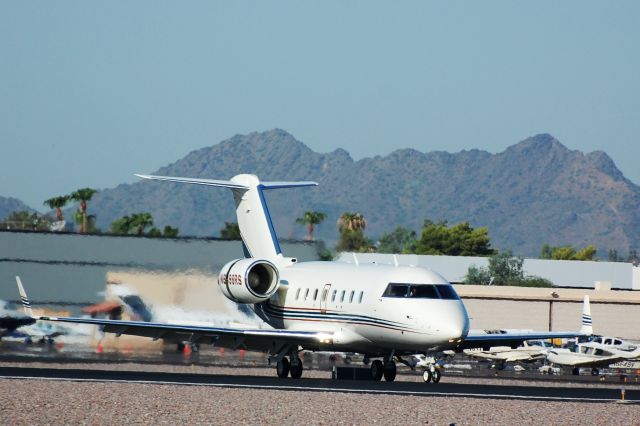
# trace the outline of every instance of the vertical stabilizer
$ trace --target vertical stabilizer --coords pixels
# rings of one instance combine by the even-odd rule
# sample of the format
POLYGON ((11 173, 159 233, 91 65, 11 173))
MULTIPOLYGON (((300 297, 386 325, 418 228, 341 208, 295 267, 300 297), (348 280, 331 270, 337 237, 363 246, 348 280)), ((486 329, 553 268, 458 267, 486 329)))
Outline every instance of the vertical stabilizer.
POLYGON ((236 207, 236 213, 241 236, 250 257, 272 259, 282 255, 281 248, 278 241, 264 196, 263 190, 265 189, 256 176, 244 174, 235 176, 230 180, 245 187, 247 189, 232 189, 236 207))
POLYGON ((26 294, 26 292, 19 276, 16 276, 16 280, 20 296, 24 311, 26 315, 32 318, 34 317, 30 302, 26 294))
POLYGON ((587 335, 593 335, 592 319, 590 307, 590 303, 589 296, 585 295, 584 297, 583 306, 581 326, 580 332, 587 335))
POLYGON ((317 182, 261 182, 256 175, 241 174, 235 176, 228 181, 192 178, 140 175, 135 175, 145 179, 159 180, 208 186, 228 188, 232 190, 235 202, 238 224, 243 242, 249 257, 273 260, 283 255, 278 241, 264 196, 264 190, 312 186, 316 186, 317 182))

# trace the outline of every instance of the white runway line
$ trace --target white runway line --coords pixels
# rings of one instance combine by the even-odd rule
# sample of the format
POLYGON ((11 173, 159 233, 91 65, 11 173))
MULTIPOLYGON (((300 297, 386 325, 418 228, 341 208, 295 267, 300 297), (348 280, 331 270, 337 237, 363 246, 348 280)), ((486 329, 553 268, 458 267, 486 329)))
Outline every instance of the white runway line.
MULTIPOLYGON (((431 392, 424 392, 381 390, 375 390, 340 388, 308 387, 264 385, 247 385, 241 384, 219 383, 176 382, 166 381, 138 380, 133 382, 124 380, 108 379, 57 378, 51 377, 2 376, 0 378, 8 379, 58 381, 108 383, 152 384, 163 385, 202 386, 225 388, 237 388, 292 391, 337 392, 345 393, 378 394, 403 395, 424 396, 443 397, 465 397, 469 398, 527 400, 579 402, 618 402, 618 399, 608 398, 592 398, 558 397, 532 396, 501 394, 487 394, 463 393, 455 392, 451 393, 431 392)), ((640 401, 628 400, 626 402, 640 405, 640 401)))

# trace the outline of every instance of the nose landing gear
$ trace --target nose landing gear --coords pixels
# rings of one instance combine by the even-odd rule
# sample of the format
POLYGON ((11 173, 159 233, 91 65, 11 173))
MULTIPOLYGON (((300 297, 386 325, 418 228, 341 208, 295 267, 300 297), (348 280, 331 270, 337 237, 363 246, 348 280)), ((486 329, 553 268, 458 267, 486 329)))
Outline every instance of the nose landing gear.
POLYGON ((429 382, 433 381, 433 383, 439 383, 439 382, 441 378, 441 373, 439 369, 434 365, 431 365, 423 371, 423 379, 425 383, 429 383, 429 382))

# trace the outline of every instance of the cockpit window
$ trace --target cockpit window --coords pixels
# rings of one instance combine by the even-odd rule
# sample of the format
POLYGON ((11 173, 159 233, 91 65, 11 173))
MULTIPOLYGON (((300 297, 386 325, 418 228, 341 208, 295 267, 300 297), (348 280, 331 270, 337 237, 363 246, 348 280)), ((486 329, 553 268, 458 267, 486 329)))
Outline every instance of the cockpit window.
POLYGON ((459 297, 456 292, 452 285, 444 284, 438 284, 436 286, 441 298, 443 299, 452 300, 459 300, 459 297))
POLYGON ((409 292, 409 297, 415 298, 419 298, 438 299, 439 297, 437 292, 435 286, 431 285, 411 285, 409 292))
POLYGON ((383 297, 406 297, 409 289, 409 285, 405 284, 389 284, 387 288, 383 294, 383 297))
POLYGON ((437 286, 428 284, 402 284, 390 283, 383 294, 383 297, 413 298, 430 299, 440 299, 441 297, 436 289, 437 286))

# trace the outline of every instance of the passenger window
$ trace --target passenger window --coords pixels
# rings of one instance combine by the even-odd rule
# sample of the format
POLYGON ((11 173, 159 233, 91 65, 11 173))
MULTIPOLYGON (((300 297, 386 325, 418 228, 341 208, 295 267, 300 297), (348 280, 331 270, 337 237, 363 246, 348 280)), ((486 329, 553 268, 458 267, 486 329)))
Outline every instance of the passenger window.
POLYGON ((362 303, 363 299, 363 291, 361 291, 359 296, 359 300, 358 303, 362 303))
POLYGON ((321 301, 326 301, 328 291, 327 289, 323 289, 322 295, 321 297, 321 301))
POLYGON ((308 287, 305 291, 304 300, 308 300, 309 291, 308 287))
POLYGON ((314 291, 313 300, 315 301, 317 300, 318 290, 319 289, 315 289, 314 291))
POLYGON ((338 291, 334 289, 332 293, 331 301, 334 302, 336 298, 337 292, 338 291))
POLYGON ((353 298, 354 298, 355 291, 351 291, 349 301, 349 303, 352 303, 353 302, 353 298))
POLYGON ((621 345, 622 343, 623 342, 617 339, 614 340, 614 345, 621 345))
POLYGON ((296 300, 300 299, 299 298, 300 293, 301 289, 299 287, 296 292, 295 299, 296 300))
POLYGON ((342 290, 341 295, 340 301, 341 303, 344 302, 345 292, 345 290, 342 290))

